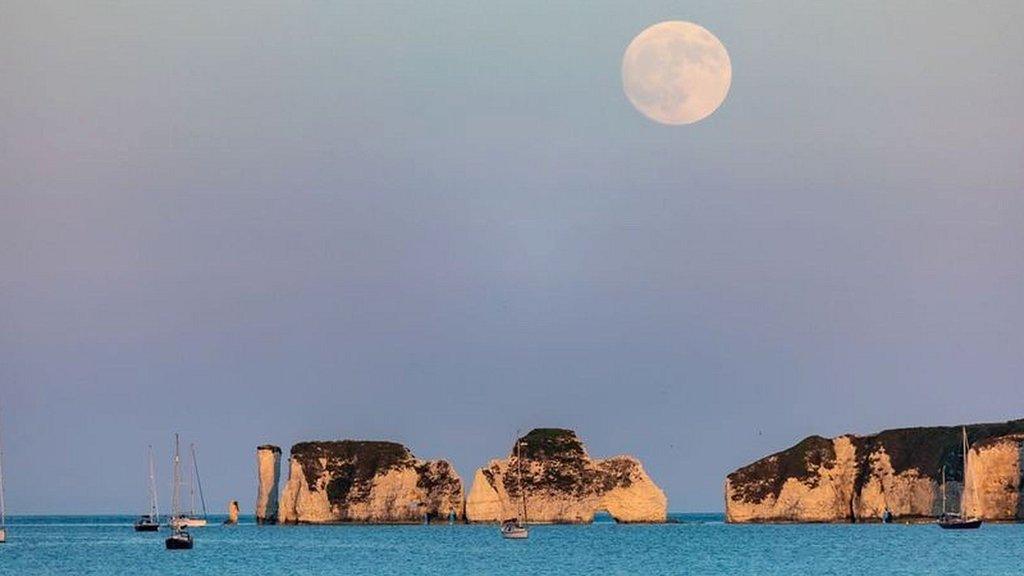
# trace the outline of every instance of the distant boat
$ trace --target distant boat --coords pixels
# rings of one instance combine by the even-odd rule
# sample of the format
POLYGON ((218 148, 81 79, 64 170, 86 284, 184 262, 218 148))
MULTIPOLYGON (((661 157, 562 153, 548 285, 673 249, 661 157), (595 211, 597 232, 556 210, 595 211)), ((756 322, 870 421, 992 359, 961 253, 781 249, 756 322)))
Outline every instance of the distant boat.
POLYGON ((149 446, 149 486, 150 510, 148 514, 140 516, 134 525, 134 530, 138 532, 154 532, 159 530, 159 519, 155 475, 155 469, 153 457, 152 446, 149 446))
POLYGON ((942 469, 942 513, 936 522, 940 528, 947 529, 976 529, 980 527, 982 523, 981 518, 971 517, 966 517, 965 500, 966 487, 968 468, 967 466, 969 445, 967 440, 966 427, 962 427, 963 468, 964 488, 961 493, 960 513, 947 512, 946 507, 946 489, 945 466, 942 469))
POLYGON ((521 450, 523 441, 517 438, 516 447, 516 459, 518 475, 518 489, 520 493, 522 505, 522 522, 518 517, 505 520, 502 523, 500 531, 504 539, 527 539, 530 534, 526 526, 527 508, 526 492, 524 482, 523 484, 521 450))
POLYGON ((882 518, 882 522, 887 524, 892 523, 894 515, 890 509, 886 507, 883 513, 882 518))
MULTIPOLYGON (((178 518, 180 515, 180 486, 181 482, 180 459, 179 443, 178 434, 175 434, 175 449, 173 463, 172 504, 172 518, 178 518)), ((191 534, 187 531, 187 526, 174 524, 172 520, 172 535, 165 539, 165 545, 168 550, 193 549, 193 539, 191 534)))
POLYGON ((208 525, 207 515, 207 511, 201 483, 195 451, 194 444, 190 444, 190 457, 192 465, 189 480, 190 510, 189 515, 178 515, 173 518, 171 522, 172 526, 202 527, 208 525), (202 516, 196 514, 196 503, 195 498, 197 485, 200 498, 202 510, 202 516))
POLYGON ((2 438, 0 438, 0 543, 6 543, 6 517, 4 493, 3 470, 3 451, 2 438))

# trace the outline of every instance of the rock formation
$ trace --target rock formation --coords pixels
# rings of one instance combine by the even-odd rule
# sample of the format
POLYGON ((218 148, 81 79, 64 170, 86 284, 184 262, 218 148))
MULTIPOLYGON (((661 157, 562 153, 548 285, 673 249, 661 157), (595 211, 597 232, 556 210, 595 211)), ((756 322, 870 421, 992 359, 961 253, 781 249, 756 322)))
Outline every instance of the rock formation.
POLYGON ((257 524, 273 524, 278 521, 279 511, 278 490, 280 471, 281 448, 270 444, 259 446, 257 450, 258 493, 255 511, 257 524))
POLYGON ((340 522, 401 523, 421 522, 426 519, 463 519, 463 490, 461 480, 452 466, 444 460, 425 461, 415 458, 405 446, 391 442, 346 440, 325 442, 304 442, 292 446, 289 464, 289 478, 282 494, 278 521, 285 523, 336 523, 340 522))
MULTIPOLYGON (((958 510, 964 483, 961 442, 961 426, 895 429, 868 436, 845 435, 832 439, 810 436, 791 448, 764 458, 729 474, 725 483, 726 516, 729 522, 818 522, 877 521, 887 508, 899 519, 931 518, 942 512, 940 485, 943 466, 946 472, 948 509, 958 510)), ((972 447, 969 453, 970 476, 967 480, 965 504, 969 513, 976 513, 987 519, 1024 518, 1020 503, 1021 451, 1024 420, 1001 423, 968 425, 967 431, 972 447)))
MULTIPOLYGON (((618 522, 665 522, 667 515, 667 499, 659 487, 650 479, 637 459, 627 456, 619 456, 602 460, 591 459, 574 431, 560 429, 535 429, 516 442, 521 444, 523 487, 527 494, 526 519, 530 522, 565 523, 589 523, 597 511, 605 510, 618 522)), ((472 488, 466 503, 466 516, 470 522, 496 522, 515 517, 522 517, 522 503, 515 446, 505 460, 494 460, 476 472, 472 488)))
POLYGON ((234 525, 238 523, 239 509, 239 504, 237 500, 231 500, 228 505, 228 517, 223 523, 229 525, 234 525))
POLYGON ((981 517, 990 520, 1012 521, 1024 519, 1024 500, 1021 493, 1024 474, 1024 434, 1018 433, 986 439, 976 442, 971 446, 968 457, 968 472, 965 488, 965 505, 968 515, 981 517))

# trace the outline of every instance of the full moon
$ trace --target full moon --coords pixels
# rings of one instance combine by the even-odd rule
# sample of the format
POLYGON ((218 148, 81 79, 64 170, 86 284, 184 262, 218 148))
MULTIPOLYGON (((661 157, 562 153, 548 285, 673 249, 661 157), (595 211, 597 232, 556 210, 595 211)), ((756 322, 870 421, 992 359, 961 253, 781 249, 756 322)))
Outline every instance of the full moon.
POLYGON ((626 95, 635 108, 650 119, 663 124, 680 125, 695 123, 712 114, 723 102, 730 88, 732 72, 730 58, 724 46, 717 37, 701 26, 685 21, 665 21, 649 27, 636 36, 627 47, 622 62, 622 80, 626 95))

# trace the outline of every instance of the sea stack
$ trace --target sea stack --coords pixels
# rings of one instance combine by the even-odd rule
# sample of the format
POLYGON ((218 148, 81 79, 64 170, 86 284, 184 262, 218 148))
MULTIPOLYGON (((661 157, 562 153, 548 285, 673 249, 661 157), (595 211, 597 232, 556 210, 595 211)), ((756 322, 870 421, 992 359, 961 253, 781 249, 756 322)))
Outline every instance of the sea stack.
MULTIPOLYGON (((664 522, 667 518, 667 500, 663 492, 649 477, 638 460, 630 456, 618 456, 606 459, 592 459, 573 430, 545 428, 535 429, 516 441, 521 444, 523 488, 526 492, 526 520, 531 523, 590 523, 598 511, 607 511, 617 522, 664 522)), ((475 522, 500 522, 508 518, 522 517, 523 501, 520 489, 516 446, 506 459, 494 460, 476 472, 466 506, 467 521, 475 522)))
POLYGON ((224 523, 224 524, 229 525, 234 525, 238 523, 239 509, 239 504, 237 500, 233 500, 228 503, 227 511, 228 509, 228 516, 224 523))
POLYGON ((405 446, 393 442, 342 440, 297 443, 292 448, 289 463, 289 477, 281 498, 279 520, 283 523, 414 523, 463 518, 463 490, 461 480, 452 466, 445 460, 419 460, 405 446))
POLYGON ((968 514, 987 520, 1024 519, 1024 510, 1021 506, 1021 450, 1024 431, 1024 419, 1009 422, 967 425, 966 432, 972 447, 968 452, 969 475, 965 488, 961 426, 893 429, 866 436, 845 435, 830 439, 812 435, 791 448, 766 457, 728 474, 725 483, 726 518, 730 522, 842 522, 879 521, 887 509, 899 520, 931 519, 942 513, 941 480, 945 468, 948 511, 958 512, 962 493, 968 514))
POLYGON ((258 494, 255 510, 257 524, 273 524, 278 522, 279 509, 278 489, 280 474, 281 449, 277 446, 267 444, 257 447, 258 494))

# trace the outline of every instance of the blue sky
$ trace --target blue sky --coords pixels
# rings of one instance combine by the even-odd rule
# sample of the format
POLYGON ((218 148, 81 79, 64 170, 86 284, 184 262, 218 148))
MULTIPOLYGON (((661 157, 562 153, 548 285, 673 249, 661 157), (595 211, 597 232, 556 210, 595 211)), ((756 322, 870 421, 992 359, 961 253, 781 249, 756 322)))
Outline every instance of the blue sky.
POLYGON ((255 445, 323 438, 388 438, 406 443, 421 457, 450 457, 467 483, 476 467, 508 451, 516 430, 549 425, 576 428, 595 455, 635 454, 668 494, 672 510, 719 510, 725 473, 811 434, 866 433, 888 427, 1024 417, 1019 375, 1024 371, 1024 141, 1022 4, 739 2, 422 3, 234 2, 14 2, 6 3, 0 31, 0 397, 3 402, 9 508, 15 513, 130 512, 145 506, 145 445, 154 443, 166 478, 173 431, 198 444, 208 498, 218 510, 235 498, 250 510, 255 493, 255 445), (716 114, 693 126, 669 127, 651 123, 629 105, 620 85, 620 57, 633 35, 661 20, 692 20, 716 34, 730 51, 732 91, 716 114))

